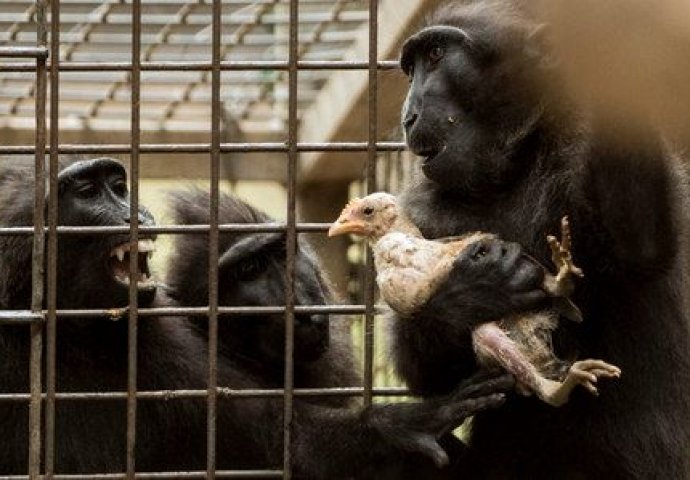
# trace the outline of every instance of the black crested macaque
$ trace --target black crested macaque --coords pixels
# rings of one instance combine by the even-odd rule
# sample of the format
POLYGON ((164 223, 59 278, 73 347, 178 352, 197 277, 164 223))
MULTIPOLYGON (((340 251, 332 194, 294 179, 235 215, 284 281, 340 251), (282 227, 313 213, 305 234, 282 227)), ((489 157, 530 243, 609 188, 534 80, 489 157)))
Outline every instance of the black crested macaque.
MULTIPOLYGON (((474 418, 469 448, 458 465, 458 477, 477 479, 686 479, 690 474, 690 351, 687 315, 688 295, 684 205, 688 193, 678 162, 652 127, 590 110, 569 100, 562 86, 557 59, 548 44, 548 27, 536 23, 516 5, 503 1, 456 1, 441 9, 428 26, 409 38, 402 48, 401 65, 411 82, 401 117, 408 145, 422 160, 421 173, 404 194, 404 209, 426 237, 435 238, 486 230, 523 246, 527 253, 545 264, 551 254, 542 236, 557 229, 562 215, 569 214, 577 242, 577 260, 588 277, 575 291, 574 300, 587 320, 578 326, 561 324, 554 338, 558 355, 604 358, 627 372, 619 381, 600 385, 598 398, 576 390, 568 404, 557 410, 531 398, 510 398, 502 408, 484 412, 474 418)), ((516 310, 516 304, 508 300, 516 285, 540 284, 540 275, 521 263, 510 245, 493 240, 482 246, 486 254, 477 259, 461 257, 449 281, 416 314, 395 324, 396 366, 413 390, 420 395, 444 394, 477 369, 470 336, 473 326, 516 310)), ((522 307, 527 310, 542 305, 538 295, 526 292, 522 307)))
MULTIPOLYGON (((472 412, 499 405, 503 401, 501 392, 511 388, 512 379, 502 378, 467 385, 421 403, 375 405, 363 411, 349 400, 336 397, 295 397, 293 464, 299 478, 447 478, 448 471, 439 469, 419 452, 443 465, 446 454, 437 441, 472 412)), ((219 299, 222 306, 285 305, 285 233, 221 233, 219 252, 219 299)), ((284 314, 223 316, 219 321, 219 351, 230 372, 220 386, 234 388, 281 388, 284 380, 284 314)), ((282 398, 222 400, 219 404, 218 445, 218 468, 279 468, 282 463, 282 398)), ((356 386, 362 384, 352 359, 352 347, 346 319, 321 315, 297 315, 295 329, 295 387, 302 388, 356 386)), ((170 296, 181 306, 202 306, 208 304, 208 240, 206 235, 186 235, 177 237, 167 279, 170 296)), ((323 305, 329 302, 329 291, 321 275, 318 263, 303 239, 299 239, 296 266, 296 303, 303 305, 323 305)), ((209 193, 192 190, 173 194, 176 224, 209 224, 209 193)), ((233 196, 224 194, 220 198, 219 223, 266 223, 272 219, 233 196)), ((207 339, 207 320, 200 317, 189 320, 192 329, 199 338, 207 339)))
MULTIPOLYGON (((93 309, 123 307, 128 303, 130 242, 127 235, 76 234, 58 236, 57 305, 59 309, 93 309)), ((56 387, 58 392, 102 392, 127 390, 127 321, 114 321, 109 316, 102 318, 58 318, 56 354, 56 387)), ((126 415, 124 401, 57 401, 56 406, 56 473, 122 472, 125 468, 126 415)), ((106 157, 64 165, 58 176, 59 190, 58 221, 60 225, 83 226, 126 226, 130 220, 130 208, 126 172, 118 161, 106 157)), ((0 244, 0 307, 4 309, 28 309, 30 305, 32 240, 30 236, 1 236, 0 244)), ((17 162, 0 170, 0 226, 27 226, 33 223, 33 169, 30 163, 17 162)), ((28 403, 2 402, 0 406, 0 427, 5 434, 0 443, 0 474, 25 474, 27 470, 28 403)), ((0 326, 0 391, 7 393, 28 392, 29 329, 25 326, 0 326)), ((153 238, 141 234, 139 244, 138 300, 141 307, 151 306, 156 292, 156 283, 152 280, 148 266, 148 258, 153 248, 153 238)), ((153 362, 141 362, 139 369, 142 389, 155 372, 166 373, 156 362, 178 358, 177 346, 165 347, 158 341, 150 345, 153 362)), ((140 424, 141 457, 147 461, 153 452, 146 452, 157 434, 163 433, 155 423, 140 424)), ((141 325, 140 346, 148 343, 147 335, 158 328, 152 324, 141 325)), ((143 206, 139 211, 140 225, 153 225, 153 216, 143 206)))

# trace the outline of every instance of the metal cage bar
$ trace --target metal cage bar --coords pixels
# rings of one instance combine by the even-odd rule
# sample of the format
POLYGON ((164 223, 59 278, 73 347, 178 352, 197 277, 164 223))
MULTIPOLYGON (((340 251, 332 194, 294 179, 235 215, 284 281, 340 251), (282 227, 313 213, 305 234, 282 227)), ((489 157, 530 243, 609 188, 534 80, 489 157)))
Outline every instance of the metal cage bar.
MULTIPOLYGON (((296 148, 298 152, 368 152, 370 146, 369 142, 332 142, 328 143, 308 142, 297 143, 296 148)), ((65 144, 57 146, 60 154, 124 154, 131 153, 131 146, 127 144, 86 144, 80 145, 65 144)), ((210 153, 212 146, 208 143, 167 143, 165 144, 140 144, 139 149, 140 153, 210 153)), ((261 143, 220 143, 220 153, 288 153, 288 148, 285 143, 271 142, 261 143)), ((33 146, 0 146, 0 155, 21 155, 34 154, 37 149, 33 146)), ((377 152, 394 151, 400 151, 405 149, 405 144, 400 142, 375 142, 377 152)))
MULTIPOLYGON (((42 311, 44 296, 44 264, 45 242, 44 222, 45 182, 46 113, 47 87, 46 64, 47 50, 47 39, 46 0, 38 0, 36 6, 37 38, 38 48, 46 52, 36 57, 36 86, 35 105, 36 127, 35 142, 36 148, 35 159, 33 220, 34 224, 32 262, 32 290, 31 309, 34 314, 42 311)), ((29 367, 31 399, 29 407, 29 436, 28 469, 29 477, 33 479, 39 478, 41 465, 41 445, 42 371, 41 367, 43 344, 43 326, 38 323, 32 323, 30 329, 30 363, 29 367)))
MULTIPOLYGON (((208 390, 184 389, 186 390, 172 390, 138 391, 135 396, 140 400, 165 400, 202 399, 207 398, 208 390)), ((324 388, 293 388, 294 397, 361 397, 365 390, 361 387, 326 387, 324 388)), ((234 389, 227 387, 217 387, 216 394, 224 398, 282 398, 285 393, 285 389, 234 389)), ((127 392, 58 392, 55 397, 61 401, 119 401, 127 399, 127 392)), ((410 394, 409 389, 402 387, 373 388, 374 395, 389 397, 405 396, 410 394)), ((31 400, 30 394, 0 394, 0 402, 27 402, 31 400)), ((47 399, 47 395, 42 395, 43 399, 47 399)))
POLYGON ((212 70, 211 135, 210 168, 211 172, 210 199, 209 266, 208 272, 209 276, 208 349, 208 383, 207 402, 208 406, 207 433, 207 477, 213 479, 216 475, 216 462, 217 368, 218 346, 218 301, 219 214, 220 139, 220 123, 221 119, 220 84, 221 79, 219 66, 221 50, 221 21, 222 5, 220 0, 213 0, 212 9, 212 70))
MULTIPOLYGON (((366 306, 362 305, 300 305, 293 308, 297 314, 364 314, 366 306)), ((200 316, 207 316, 211 310, 207 307, 159 307, 155 308, 138 308, 139 316, 144 317, 149 317, 173 315, 200 316)), ((107 316, 116 321, 127 313, 126 309, 100 309, 56 310, 56 314, 59 318, 92 317, 100 317, 107 316)), ((284 314, 286 306, 256 307, 218 307, 218 315, 255 315, 284 314)), ((44 319, 43 313, 34 313, 30 311, 16 310, 4 310, 0 316, 0 324, 43 323, 44 319)), ((382 310, 383 307, 377 307, 377 311, 382 310)))
MULTIPOLYGON (((125 62, 84 62, 66 61, 60 63, 60 71, 82 72, 91 71, 131 71, 133 64, 125 62)), ((212 63, 200 61, 196 62, 169 61, 165 62, 159 62, 141 61, 141 71, 212 71, 212 63)), ((298 60, 297 66, 299 70, 362 70, 369 68, 369 61, 318 61, 298 60)), ((273 70, 289 70, 289 62, 281 61, 220 61, 220 71, 273 70)), ((0 72, 30 72, 35 71, 35 64, 22 62, 13 62, 0 65, 0 72)), ((379 70, 393 70, 398 68, 398 63, 394 61, 377 61, 376 65, 379 70)), ((18 56, 11 50, 0 50, 0 56, 9 57, 18 56)))
POLYGON ((58 168, 59 122, 59 70, 60 62, 59 58, 60 36, 60 0, 53 0, 51 4, 50 65, 50 154, 48 212, 47 286, 46 313, 46 389, 45 410, 44 467, 46 478, 51 479, 54 472, 55 440, 56 363, 57 317, 57 265, 58 243, 57 233, 58 199, 58 184, 57 180, 58 168))
POLYGON ((30 393, 0 394, 0 401, 29 403, 29 475, 14 475, 6 478, 40 478, 43 464, 44 477, 64 480, 196 478, 292 478, 292 427, 294 399, 312 397, 362 397, 368 405, 374 396, 392 397, 409 395, 407 388, 373 388, 373 317, 383 309, 374 303, 373 265, 369 254, 364 305, 295 305, 295 275, 298 233, 327 231, 329 224, 296 222, 296 197, 299 154, 305 152, 366 152, 365 176, 368 193, 376 189, 376 161, 378 152, 401 152, 406 146, 401 142, 378 142, 378 71, 397 69, 397 61, 378 61, 378 0, 369 1, 369 49, 367 61, 309 61, 300 59, 299 28, 299 0, 289 0, 288 61, 221 61, 221 0, 212 0, 212 58, 210 62, 152 62, 141 59, 141 0, 132 0, 132 62, 60 62, 60 0, 51 0, 50 46, 47 41, 46 0, 36 0, 37 47, 0 47, 0 57, 35 58, 35 62, 17 62, 0 64, 0 72, 36 72, 36 136, 34 145, 0 146, 0 155, 35 155, 34 226, 0 228, 0 235, 33 235, 31 310, 0 311, 0 324, 27 324, 31 330, 30 393), (129 234, 131 244, 129 308, 72 310, 57 308, 57 235, 85 234, 129 234), (57 392, 55 382, 57 325, 60 318, 128 317, 128 369, 127 392, 57 392), (130 154, 130 227, 82 227, 57 225, 57 175, 59 154, 130 154), (54 475, 55 401, 127 401, 126 473, 54 475), (209 307, 169 307, 137 308, 137 255, 139 235, 164 234, 209 234, 209 307), (208 388, 204 390, 187 389, 143 391, 137 390, 137 323, 151 317, 207 316, 209 329, 208 388), (127 144, 59 144, 59 73, 96 71, 129 72, 131 87, 131 142, 127 144), (365 348, 364 377, 362 387, 318 388, 294 388, 294 323, 296 314, 357 314, 365 317, 365 348), (211 169, 211 209, 209 225, 180 225, 142 226, 138 225, 140 162, 141 153, 208 153, 211 169), (135 462, 137 401, 164 401, 195 398, 208 401, 206 471, 137 473, 135 462), (211 136, 209 143, 140 143, 141 71, 208 71, 211 75, 211 136), (259 307, 219 307, 218 286, 219 235, 223 232, 287 232, 285 306, 259 307), (300 142, 298 136, 298 78, 300 70, 366 70, 368 74, 368 137, 364 142, 300 142), (285 376, 283 389, 236 389, 217 386, 218 324, 221 316, 280 314, 285 315, 285 376), (274 70, 287 71, 288 95, 288 133, 286 142, 240 143, 220 142, 222 106, 220 97, 221 71, 274 70), (287 221, 268 224, 219 224, 220 154, 232 152, 258 153, 263 152, 285 153, 288 183, 287 221), (216 416, 219 398, 245 399, 256 398, 283 398, 283 470, 216 470, 216 416), (47 77, 50 81, 50 144, 46 146, 46 117, 47 77), (45 391, 41 383, 41 364, 44 339, 46 368, 45 391), (45 153, 50 154, 48 188, 46 197, 45 153), (44 405, 45 436, 41 437, 41 406, 44 405), (48 198, 46 227, 43 206, 48 198))
POLYGON ((294 387, 294 332, 295 310, 295 258, 297 247, 296 216, 296 181, 298 156, 297 145, 298 138, 297 123, 297 94, 299 43, 298 35, 299 5, 298 0, 289 0, 289 28, 288 75, 288 130, 287 147, 288 163, 287 167, 288 185, 287 214, 286 257, 285 328, 284 409, 283 426, 283 478, 287 480, 292 479, 292 466, 291 457, 294 387))
MULTIPOLYGON (((378 55, 378 0, 369 0, 369 58, 368 71, 369 75, 368 96, 368 130, 367 155, 365 168, 367 193, 373 193, 376 189, 376 167, 377 151, 376 144, 378 132, 377 119, 378 72, 376 63, 378 55)), ((369 406, 372 401, 374 358, 374 314, 375 274, 371 250, 367 245, 366 250, 366 266, 364 282, 364 299, 366 310, 364 321, 364 404, 369 406)))
POLYGON ((130 173, 130 207, 129 232, 130 244, 129 267, 129 302, 127 355, 128 359, 127 390, 126 419, 126 470, 128 479, 133 479, 135 475, 136 427, 137 397, 137 361, 138 277, 139 201, 139 162, 140 123, 141 76, 140 72, 141 52, 141 0, 132 0, 131 15, 132 26, 131 39, 132 43, 131 54, 132 69, 130 74, 131 94, 131 121, 130 130, 131 134, 130 173))

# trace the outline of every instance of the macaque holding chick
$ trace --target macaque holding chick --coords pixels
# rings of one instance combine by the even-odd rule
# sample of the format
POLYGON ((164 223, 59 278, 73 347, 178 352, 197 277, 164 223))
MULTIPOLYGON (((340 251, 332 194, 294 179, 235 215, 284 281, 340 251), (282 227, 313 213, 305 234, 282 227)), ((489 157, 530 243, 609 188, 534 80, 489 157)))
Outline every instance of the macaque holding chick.
MULTIPOLYGON (((570 249, 571 240, 568 220, 564 217, 562 223, 562 238, 560 242, 553 236, 546 237, 552 250, 552 259, 558 269, 556 276, 545 272, 543 288, 553 299, 552 306, 541 311, 517 314, 477 326, 472 333, 473 344, 479 363, 486 369, 502 368, 515 375, 518 390, 525 395, 533 393, 549 405, 560 406, 567 402, 571 391, 580 384, 593 394, 597 394, 596 382, 600 378, 618 378, 621 372, 619 368, 600 360, 588 359, 571 363, 558 359, 553 352, 551 336, 560 315, 575 321, 581 321, 580 311, 569 299, 574 287, 571 276, 582 276, 582 271, 573 264, 570 249)), ((377 281, 382 297, 391 308, 403 316, 410 315, 423 305, 447 278, 459 254, 477 241, 498 238, 490 233, 477 232, 458 237, 430 240, 425 239, 419 230, 403 213, 393 195, 380 192, 350 201, 329 231, 329 237, 348 233, 367 237, 372 249, 377 273, 377 281)))

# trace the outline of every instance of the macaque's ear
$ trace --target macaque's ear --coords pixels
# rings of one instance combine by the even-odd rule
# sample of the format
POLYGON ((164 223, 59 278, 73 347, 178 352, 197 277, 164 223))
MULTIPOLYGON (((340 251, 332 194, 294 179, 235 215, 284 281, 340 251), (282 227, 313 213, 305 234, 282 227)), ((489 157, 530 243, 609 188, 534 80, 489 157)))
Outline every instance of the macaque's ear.
POLYGON ((527 56, 535 60, 539 67, 546 70, 557 67, 560 62, 554 50, 551 27, 547 24, 540 24, 535 27, 526 35, 525 42, 525 52, 527 56))

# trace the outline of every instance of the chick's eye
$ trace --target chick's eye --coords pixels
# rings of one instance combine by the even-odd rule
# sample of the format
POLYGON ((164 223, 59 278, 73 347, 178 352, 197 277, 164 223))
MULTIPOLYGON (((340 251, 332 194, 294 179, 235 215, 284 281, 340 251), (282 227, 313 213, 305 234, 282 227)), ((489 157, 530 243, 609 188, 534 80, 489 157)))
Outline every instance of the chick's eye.
POLYGON ((373 214, 374 210, 372 207, 367 207, 363 209, 363 213, 368 216, 369 215, 373 214))
POLYGON ((428 57, 431 63, 436 63, 443 57, 445 53, 445 49, 441 46, 440 45, 436 45, 431 48, 428 53, 428 57))

